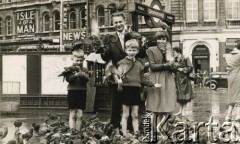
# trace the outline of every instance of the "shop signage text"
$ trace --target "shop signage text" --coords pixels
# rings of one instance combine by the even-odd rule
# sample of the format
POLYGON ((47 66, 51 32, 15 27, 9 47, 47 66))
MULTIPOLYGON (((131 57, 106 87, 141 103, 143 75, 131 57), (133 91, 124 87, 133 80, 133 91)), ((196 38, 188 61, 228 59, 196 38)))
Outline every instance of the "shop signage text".
POLYGON ((86 36, 86 32, 84 31, 79 31, 77 32, 64 32, 63 35, 63 40, 69 41, 70 40, 77 40, 84 39, 86 36))
POLYGON ((36 29, 35 22, 35 10, 27 10, 29 11, 24 11, 18 12, 16 13, 17 17, 17 33, 20 34, 31 34, 35 33, 35 27, 36 29))

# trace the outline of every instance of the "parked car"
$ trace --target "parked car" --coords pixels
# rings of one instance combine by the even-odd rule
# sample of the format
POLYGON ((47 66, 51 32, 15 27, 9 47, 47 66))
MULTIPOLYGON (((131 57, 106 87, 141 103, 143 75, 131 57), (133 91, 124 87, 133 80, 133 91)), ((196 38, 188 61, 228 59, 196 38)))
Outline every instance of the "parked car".
POLYGON ((228 87, 227 78, 227 72, 211 72, 209 76, 205 82, 205 84, 203 84, 213 90, 216 90, 218 88, 226 88, 228 87))

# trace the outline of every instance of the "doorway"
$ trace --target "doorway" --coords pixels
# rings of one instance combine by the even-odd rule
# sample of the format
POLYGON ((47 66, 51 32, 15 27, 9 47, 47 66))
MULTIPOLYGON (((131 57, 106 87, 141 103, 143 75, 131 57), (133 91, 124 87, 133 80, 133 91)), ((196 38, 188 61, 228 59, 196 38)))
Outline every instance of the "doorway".
POLYGON ((199 45, 195 46, 192 53, 192 57, 194 70, 196 72, 198 69, 202 71, 205 70, 209 73, 209 72, 213 72, 210 69, 210 55, 208 47, 204 45, 199 45))

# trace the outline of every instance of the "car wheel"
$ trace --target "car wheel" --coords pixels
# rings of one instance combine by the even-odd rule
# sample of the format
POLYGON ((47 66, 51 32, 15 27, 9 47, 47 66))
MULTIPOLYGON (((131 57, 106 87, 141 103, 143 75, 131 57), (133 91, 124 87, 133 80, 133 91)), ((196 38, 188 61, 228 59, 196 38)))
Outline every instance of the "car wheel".
POLYGON ((210 87, 211 90, 216 90, 217 88, 217 84, 215 83, 211 83, 209 87, 210 87))

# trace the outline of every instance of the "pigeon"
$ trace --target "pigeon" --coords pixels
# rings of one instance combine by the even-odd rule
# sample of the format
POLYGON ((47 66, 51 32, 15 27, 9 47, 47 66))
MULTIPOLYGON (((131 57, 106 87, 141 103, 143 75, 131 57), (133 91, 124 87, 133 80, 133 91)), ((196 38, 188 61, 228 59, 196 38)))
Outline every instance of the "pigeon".
POLYGON ((79 72, 80 71, 80 67, 78 66, 69 66, 71 67, 67 67, 63 68, 65 69, 62 73, 58 75, 58 77, 63 76, 65 77, 66 76, 69 74, 73 73, 74 72, 79 72))

